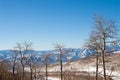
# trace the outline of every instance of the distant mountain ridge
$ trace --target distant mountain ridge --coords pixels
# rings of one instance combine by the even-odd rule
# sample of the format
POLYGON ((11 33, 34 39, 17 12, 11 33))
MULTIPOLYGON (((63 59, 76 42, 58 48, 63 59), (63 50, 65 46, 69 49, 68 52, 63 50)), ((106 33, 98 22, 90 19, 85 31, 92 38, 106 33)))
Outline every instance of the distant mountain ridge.
MULTIPOLYGON (((65 48, 64 50, 63 48, 63 53, 66 53, 61 56, 63 56, 63 60, 64 62, 72 60, 72 61, 82 59, 80 58, 85 58, 91 56, 89 55, 94 55, 95 53, 95 51, 91 49, 83 48, 68 48, 70 49, 65 48)), ((35 51, 35 58, 33 59, 36 59, 38 61, 43 61, 42 56, 50 53, 51 54, 50 59, 50 63, 59 62, 59 51, 57 50, 48 50, 46 51, 35 51)), ((0 50, 0 60, 4 60, 3 59, 10 61, 12 60, 12 53, 13 55, 12 51, 8 50, 0 50)), ((116 51, 120 51, 120 43, 119 45, 113 46, 107 46, 107 51, 111 51, 112 50, 116 51)), ((28 54, 29 56, 29 53, 28 54)))

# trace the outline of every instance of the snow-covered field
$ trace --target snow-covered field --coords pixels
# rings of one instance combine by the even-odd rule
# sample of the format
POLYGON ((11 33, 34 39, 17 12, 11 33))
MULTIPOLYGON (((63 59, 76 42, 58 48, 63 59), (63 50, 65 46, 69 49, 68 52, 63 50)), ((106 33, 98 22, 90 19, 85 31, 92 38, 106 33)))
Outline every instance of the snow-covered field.
POLYGON ((48 80, 60 80, 60 79, 52 77, 48 77, 48 80))
MULTIPOLYGON (((76 65, 76 67, 75 70, 77 71, 77 70, 82 72, 84 71, 84 72, 89 72, 90 73, 90 75, 95 75, 96 67, 93 66, 85 66, 84 67, 82 66, 80 67, 80 65, 77 65, 77 64, 73 64, 76 65)), ((106 70, 106 74, 109 75, 111 74, 113 80, 120 80, 120 71, 112 71, 112 73, 111 73, 111 70, 106 70)), ((53 71, 54 72, 56 70, 56 71, 59 71, 60 67, 59 66, 56 66, 48 70, 51 72, 53 71)), ((99 68, 99 75, 103 76, 103 69, 102 68, 99 68)), ((64 72, 66 70, 68 71, 68 69, 71 69, 69 68, 70 66, 68 66, 64 68, 64 72), (67 68, 67 67, 69 67, 67 68)), ((52 78, 50 77, 50 80, 60 80, 58 78, 52 78)), ((72 66, 72 65, 71 65, 72 66)))
MULTIPOLYGON (((82 71, 90 73, 90 75, 95 75, 96 69, 96 61, 95 60, 97 59, 93 58, 88 58, 90 59, 85 59, 72 62, 64 63, 63 66, 63 71, 77 71, 84 72, 82 71)), ((106 62, 106 68, 107 66, 106 70, 106 74, 110 76, 111 74, 112 79, 115 80, 120 80, 120 69, 118 68, 119 69, 115 69, 112 71, 111 72, 110 68, 113 67, 117 68, 116 63, 119 64, 120 63, 119 56, 116 55, 114 56, 110 58, 108 58, 112 60, 110 62, 106 62)), ((49 65, 48 70, 48 72, 56 72, 60 71, 60 66, 58 65, 49 65)), ((102 76, 103 76, 103 71, 102 64, 100 64, 99 67, 99 75, 102 76)), ((58 78, 52 77, 47 78, 50 80, 60 80, 58 78)), ((45 68, 40 69, 44 72, 45 70, 45 68)), ((29 68, 26 68, 27 71, 29 71, 29 68)))

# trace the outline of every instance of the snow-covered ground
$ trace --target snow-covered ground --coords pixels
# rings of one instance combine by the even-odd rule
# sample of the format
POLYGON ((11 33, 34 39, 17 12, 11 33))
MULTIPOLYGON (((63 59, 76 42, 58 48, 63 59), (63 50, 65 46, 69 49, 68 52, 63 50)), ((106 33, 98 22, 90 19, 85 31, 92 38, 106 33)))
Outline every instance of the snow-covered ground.
MULTIPOLYGON (((64 70, 63 68, 64 72, 66 69, 66 71, 70 70, 73 71, 71 70, 75 71, 74 70, 83 72, 81 71, 83 71, 91 73, 94 73, 89 75, 91 75, 95 74, 96 68, 95 66, 91 66, 81 65, 81 66, 77 64, 79 63, 73 63, 75 64, 70 63, 72 64, 68 66, 64 66, 64 70), (73 67, 75 68, 71 69, 71 67, 73 67), (75 67, 73 66, 77 66, 75 67)), ((106 70, 106 74, 109 75, 111 74, 113 80, 120 80, 120 72, 118 71, 112 71, 112 75, 111 72, 111 70, 106 70)), ((60 71, 60 66, 54 66, 53 68, 49 68, 48 71, 51 72, 60 71)), ((58 78, 52 77, 48 77, 48 80, 61 80, 58 78)), ((99 75, 103 76, 103 69, 101 68, 99 68, 99 75)), ((29 68, 25 68, 25 70, 30 71, 29 68)), ((44 69, 43 71, 45 71, 44 69)))
MULTIPOLYGON (((113 80, 120 80, 120 72, 118 71, 112 71, 112 75, 111 72, 111 70, 106 70, 106 75, 110 75, 111 74, 113 80)), ((81 67, 77 69, 82 72, 83 71, 91 73, 95 73, 96 69, 95 67, 88 66, 84 67, 81 68, 81 67)), ((59 66, 57 66, 49 70, 51 73, 53 71, 54 73, 54 70, 57 70, 58 72, 59 66)), ((99 75, 103 76, 103 69, 101 68, 99 68, 99 75)), ((50 80, 55 80, 57 79, 51 78, 50 76, 50 80)), ((57 80, 60 80, 58 78, 57 80)), ((94 74, 89 74, 92 75, 94 74)))
MULTIPOLYGON (((66 71, 79 71, 84 72, 82 71, 90 73, 90 75, 94 75, 93 74, 95 75, 96 69, 96 62, 94 57, 93 59, 88 60, 90 59, 86 60, 81 60, 73 62, 63 64, 63 70, 66 71)), ((117 67, 113 64, 115 61, 119 61, 117 60, 115 60, 114 57, 112 57, 113 59, 114 60, 105 64, 108 65, 110 68, 108 69, 107 67, 106 70, 106 75, 110 75, 109 76, 111 75, 113 80, 120 80, 120 70, 115 70, 111 71, 110 69, 113 65, 114 66, 117 67)), ((48 69, 49 73, 50 72, 60 71, 60 67, 58 64, 57 66, 53 66, 49 68, 48 69)), ((99 75, 103 76, 103 72, 102 63, 99 67, 99 75)))
MULTIPOLYGON (((77 61, 65 63, 63 65, 63 71, 79 71, 84 72, 82 71, 90 73, 90 75, 95 75, 96 69, 96 61, 95 60, 97 59, 93 58, 89 58, 91 59, 85 59, 77 61)), ((108 62, 105 64, 109 66, 106 68, 106 73, 107 75, 111 75, 113 80, 120 80, 120 70, 118 69, 119 70, 116 69, 112 71, 109 69, 113 66, 116 67, 116 63, 115 63, 116 61, 118 65, 118 62, 120 62, 119 57, 117 55, 113 57, 109 56, 112 57, 107 59, 111 59, 111 62, 108 62)), ((58 65, 50 65, 48 68, 48 72, 56 72, 60 71, 60 66, 58 65)), ((103 76, 103 71, 102 64, 100 64, 99 67, 99 75, 102 76, 103 76)), ((47 78, 50 80, 60 80, 58 78, 52 77, 47 78)), ((45 68, 40 69, 44 72, 45 70, 45 68)), ((29 68, 24 69, 27 71, 29 71, 29 68)))
POLYGON ((61 80, 59 78, 49 77, 48 76, 48 80, 61 80))

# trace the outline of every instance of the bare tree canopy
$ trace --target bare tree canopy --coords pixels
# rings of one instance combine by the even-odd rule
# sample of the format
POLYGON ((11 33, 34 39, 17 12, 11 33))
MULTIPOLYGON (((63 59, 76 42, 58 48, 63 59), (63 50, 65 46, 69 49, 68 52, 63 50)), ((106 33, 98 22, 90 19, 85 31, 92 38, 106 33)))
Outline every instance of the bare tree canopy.
POLYGON ((20 43, 17 43, 16 47, 15 45, 15 50, 16 50, 20 57, 20 59, 19 57, 20 63, 22 67, 22 75, 21 79, 24 80, 25 80, 25 71, 24 70, 26 63, 27 65, 26 60, 27 56, 26 55, 31 49, 32 51, 32 43, 30 42, 24 42, 20 43))
MULTIPOLYGON (((101 52, 102 54, 103 66, 104 76, 104 80, 106 80, 106 74, 105 61, 105 57, 107 49, 106 50, 107 45, 111 45, 112 43, 112 45, 118 43, 119 40, 118 35, 118 31, 117 26, 115 22, 115 21, 110 20, 106 20, 100 16, 95 16, 95 25, 91 33, 90 38, 87 44, 85 45, 88 47, 92 49, 96 50, 96 77, 98 77, 98 53, 101 52)), ((97 80, 97 78, 95 79, 97 80)))
POLYGON ((58 43, 54 45, 55 47, 55 49, 59 50, 60 54, 60 72, 61 70, 60 74, 61 80, 63 80, 63 63, 62 59, 63 51, 62 52, 63 48, 63 45, 62 44, 58 44, 58 43))

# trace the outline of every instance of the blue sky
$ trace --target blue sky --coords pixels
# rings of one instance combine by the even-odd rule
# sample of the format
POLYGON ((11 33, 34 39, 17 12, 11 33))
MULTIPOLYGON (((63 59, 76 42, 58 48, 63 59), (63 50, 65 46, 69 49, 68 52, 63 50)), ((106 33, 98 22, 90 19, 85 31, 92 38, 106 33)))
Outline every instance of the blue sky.
POLYGON ((53 49, 53 44, 57 42, 65 44, 65 47, 69 47, 78 48, 83 46, 83 45, 87 40, 91 30, 94 24, 94 15, 100 15, 105 17, 106 18, 115 20, 119 26, 118 28, 120 29, 120 0, 0 0, 0 49, 9 49, 13 48, 16 44, 17 42, 28 41, 33 42, 33 45, 34 49, 40 50, 44 50, 53 49))

